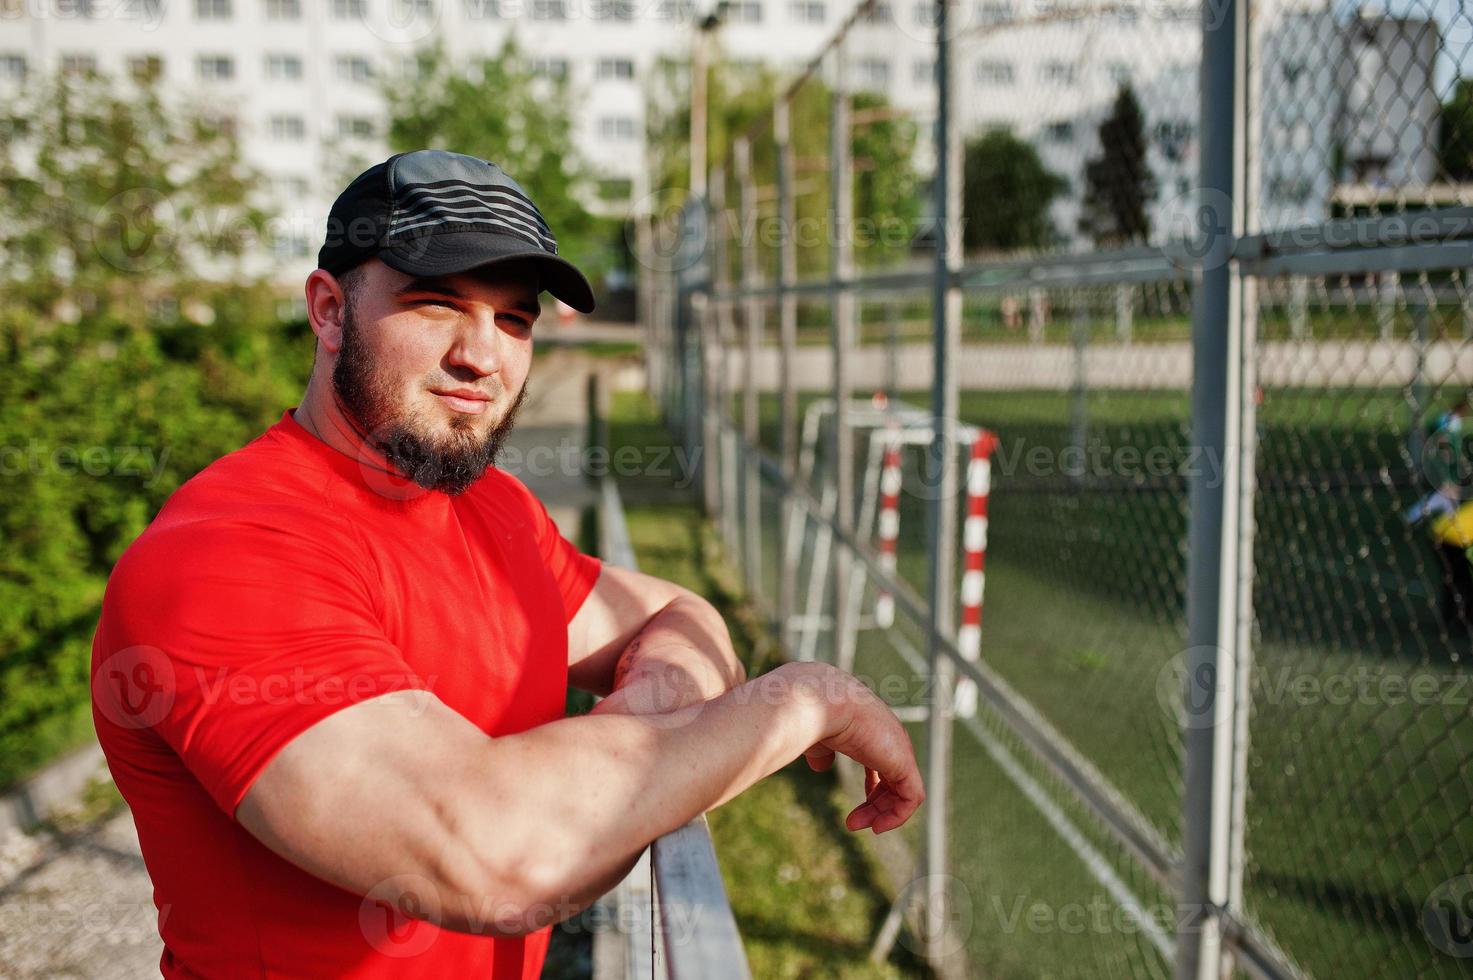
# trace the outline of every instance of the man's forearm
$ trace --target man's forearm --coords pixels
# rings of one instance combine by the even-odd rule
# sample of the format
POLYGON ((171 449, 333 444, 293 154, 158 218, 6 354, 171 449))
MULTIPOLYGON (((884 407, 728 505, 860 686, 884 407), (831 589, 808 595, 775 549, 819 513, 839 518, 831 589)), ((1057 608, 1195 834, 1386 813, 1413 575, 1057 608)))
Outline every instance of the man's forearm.
POLYGON ((725 622, 710 604, 693 596, 681 596, 656 614, 623 650, 615 666, 611 695, 595 712, 663 713, 715 697, 745 681, 745 670, 735 654, 725 622))
POLYGON ((663 715, 613 714, 564 719, 518 735, 489 740, 476 764, 485 773, 524 773, 526 778, 510 783, 504 779, 468 776, 459 811, 459 846, 486 874, 476 888, 439 896, 445 926, 468 930, 517 931, 522 924, 533 930, 568 915, 606 890, 651 841, 734 796, 797 757, 824 736, 824 721, 835 709, 818 704, 820 697, 836 702, 854 693, 841 684, 824 691, 801 671, 773 672, 708 702, 663 715), (512 920, 522 913, 531 917, 525 923, 461 920, 458 909, 478 910, 490 895, 512 920))

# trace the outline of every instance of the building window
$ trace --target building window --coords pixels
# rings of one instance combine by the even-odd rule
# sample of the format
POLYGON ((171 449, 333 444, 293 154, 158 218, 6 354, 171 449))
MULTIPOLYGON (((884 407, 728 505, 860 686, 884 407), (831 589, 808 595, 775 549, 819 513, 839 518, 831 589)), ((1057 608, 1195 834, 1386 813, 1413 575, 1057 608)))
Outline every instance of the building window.
POLYGON ((162 10, 162 0, 121 0, 119 6, 123 19, 144 20, 155 25, 159 21, 162 10))
POLYGON ((823 23, 826 15, 825 6, 822 0, 793 0, 789 4, 789 16, 792 21, 803 24, 818 25, 823 23))
POLYGON ((600 80, 629 80, 634 78, 634 65, 631 60, 616 58, 603 58, 597 63, 596 78, 600 80))
POLYGON ((332 0, 332 16, 338 20, 365 20, 367 16, 367 0, 332 0))
POLYGON ((22 54, 6 53, 0 55, 0 79, 9 82, 25 82, 28 76, 28 63, 26 57, 22 54))
POLYGON ((922 85, 934 83, 935 65, 934 60, 926 59, 917 59, 913 62, 912 71, 914 84, 922 85))
POLYGON ((202 117, 202 125, 208 130, 219 136, 232 139, 236 137, 238 130, 237 120, 233 115, 226 113, 212 113, 202 117))
POLYGON ((559 81, 566 79, 569 73, 569 64, 567 59, 551 57, 533 57, 529 64, 531 73, 536 77, 546 78, 559 81))
POLYGON ((310 187, 309 182, 306 178, 294 175, 286 175, 272 178, 271 184, 277 195, 285 200, 293 200, 305 197, 309 192, 310 187))
POLYGON ((95 55, 82 53, 63 54, 60 60, 60 67, 63 74, 74 76, 82 76, 94 74, 99 70, 95 55))
POLYGON ((661 21, 685 23, 691 21, 693 14, 693 0, 659 0, 655 7, 655 17, 661 21))
POLYGON ((465 0, 465 13, 468 20, 492 20, 501 18, 502 12, 499 0, 465 0))
POLYGON ((266 69, 265 73, 268 80, 277 81, 297 81, 303 79, 303 63, 301 58, 296 55, 288 54, 267 54, 266 59, 266 69))
POLYGON ((856 82, 862 88, 882 91, 888 88, 890 81, 890 65, 887 60, 876 58, 862 58, 856 64, 856 82))
POLYGON ((1043 81, 1052 84, 1072 84, 1075 79, 1075 65, 1069 62, 1053 60, 1042 63, 1040 74, 1043 81))
POLYGON ((979 23, 985 25, 995 25, 1013 21, 1014 15, 1012 4, 1003 0, 980 0, 976 6, 976 12, 979 23))
POLYGON ((976 77, 979 84, 996 85, 1012 85, 1015 80, 1014 68, 1011 63, 1002 61, 980 61, 976 67, 976 77))
POLYGON ((531 11, 532 19, 543 21, 561 21, 567 19, 567 8, 565 0, 533 0, 531 11))
POLYGON ((863 16, 863 21, 868 24, 888 24, 893 23, 893 9, 889 2, 878 2, 863 16))
POLYGON ((155 81, 163 77, 164 65, 162 57, 158 55, 137 55, 128 57, 127 64, 127 70, 130 77, 139 82, 146 83, 155 81))
POLYGON ((1111 82, 1117 85, 1125 85, 1130 83, 1132 76, 1132 68, 1128 62, 1118 61, 1112 61, 1106 65, 1106 70, 1111 82))
POLYGON ((337 120, 337 130, 339 138, 352 139, 372 139, 375 134, 375 127, 372 119, 362 116, 338 115, 337 120))
POLYGON ((375 71, 370 61, 365 57, 349 55, 338 55, 335 59, 335 74, 338 79, 361 84, 371 83, 375 77, 375 71))
POLYGON ((718 11, 723 21, 732 24, 744 24, 753 25, 762 23, 762 4, 756 0, 722 0, 718 5, 718 11))
POLYGON ((95 8, 93 0, 57 0, 56 7, 58 14, 63 18, 69 19, 73 18, 92 19, 95 15, 95 8))
POLYGON ((265 7, 266 19, 276 21, 292 21, 301 19, 301 0, 266 0, 265 7))
POLYGON ((195 15, 197 20, 228 20, 231 16, 231 0, 195 0, 195 15))
POLYGON ((203 81, 227 81, 233 79, 234 75, 233 60, 227 56, 209 55, 198 57, 197 62, 197 75, 203 81))
POLYGON ((422 80, 431 76, 433 64, 432 56, 417 53, 399 56, 396 62, 397 77, 410 80, 422 80))
POLYGON ((275 115, 270 118, 270 131, 272 139, 282 141, 300 141, 305 139, 306 131, 305 122, 302 117, 294 115, 275 115))
POLYGON ((617 116, 615 117, 602 117, 599 122, 599 133, 601 138, 608 140, 631 140, 636 138, 636 128, 634 118, 626 116, 617 116))
POLYGON ((1050 122, 1045 128, 1045 138, 1052 143, 1071 143, 1074 138, 1074 127, 1072 122, 1067 121, 1050 122))
POLYGON ((922 0, 913 7, 913 21, 916 26, 925 27, 935 27, 936 23, 937 4, 931 0, 922 0))
POLYGON ((1195 134, 1195 128, 1191 120, 1185 119, 1159 121, 1155 128, 1155 137, 1162 154, 1167 160, 1179 163, 1186 158, 1188 148, 1195 134))
POLYGON ((431 20, 435 17, 434 0, 393 0, 395 7, 395 15, 400 23, 431 20))
POLYGON ((594 20, 605 21, 631 22, 635 20, 636 13, 634 0, 591 0, 591 13, 594 20))

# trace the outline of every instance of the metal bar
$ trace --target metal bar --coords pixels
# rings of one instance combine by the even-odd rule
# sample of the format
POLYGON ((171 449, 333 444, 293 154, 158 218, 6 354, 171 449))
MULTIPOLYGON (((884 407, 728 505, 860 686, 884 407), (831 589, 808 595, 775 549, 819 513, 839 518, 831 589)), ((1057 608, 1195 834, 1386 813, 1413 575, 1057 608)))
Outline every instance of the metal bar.
POLYGON ((700 816, 679 829, 657 839, 649 848, 657 890, 657 907, 670 980, 750 980, 751 975, 740 936, 725 890, 705 815, 700 816))
MULTIPOLYGON (((764 605, 761 581, 761 487, 756 465, 746 450, 741 453, 744 491, 743 536, 742 548, 747 594, 753 602, 764 605)), ((751 164, 751 145, 743 137, 735 143, 736 173, 739 184, 741 219, 738 223, 744 283, 750 287, 757 286, 760 276, 757 252, 757 225, 760 219, 751 164)), ((744 307, 745 343, 743 361, 743 437, 749 449, 759 444, 759 410, 756 380, 756 362, 764 326, 764 300, 750 296, 744 307)))
POLYGON ((951 0, 936 0, 936 112, 934 135, 936 170, 933 183, 936 251, 932 300, 933 344, 932 414, 936 422, 930 454, 931 473, 937 486, 929 505, 929 596, 930 627, 926 655, 933 691, 926 725, 928 806, 924 831, 926 890, 925 942, 929 960, 941 959, 949 915, 949 817, 954 661, 943 652, 941 638, 955 635, 954 594, 958 478, 952 429, 959 411, 954 365, 959 349, 961 294, 954 281, 962 259, 960 192, 960 140, 952 141, 954 67, 951 62, 949 19, 951 0))
MULTIPOLYGON (((796 279, 796 252, 791 232, 795 222, 796 210, 793 192, 793 152, 790 140, 788 101, 779 99, 775 108, 774 133, 776 144, 777 211, 780 228, 776 274, 774 281, 779 307, 780 456, 785 473, 795 482, 798 471, 798 438, 797 395, 792 365, 796 355, 797 297, 785 288, 796 279)), ((790 624, 792 616, 799 555, 798 542, 784 542, 780 568, 778 604, 779 643, 784 649, 793 650, 790 624)), ((792 527, 795 512, 788 498, 784 497, 783 527, 792 527)))
POLYGON ((1223 479, 1216 480, 1200 468, 1190 475, 1187 578, 1186 724, 1181 869, 1175 977, 1179 980, 1218 980, 1222 971, 1221 921, 1216 913, 1227 901, 1228 833, 1231 816, 1231 750, 1233 734, 1233 701, 1232 636, 1237 607, 1236 493, 1232 492, 1237 479, 1236 414, 1241 305, 1239 266, 1227 260, 1234 238, 1244 232, 1241 153, 1245 106, 1247 1, 1226 0, 1203 9, 1200 186, 1207 244, 1193 323, 1193 383, 1191 399, 1191 444, 1204 454, 1223 460, 1223 479))
MULTIPOLYGON (((851 104, 847 84, 847 50, 841 34, 831 49, 833 68, 830 107, 830 213, 835 226, 831 230, 831 278, 837 284, 853 278, 854 264, 852 231, 854 179, 850 119, 851 104)), ((833 455, 835 498, 835 517, 840 527, 852 530, 854 518, 854 433, 848 415, 852 353, 856 331, 855 298, 851 290, 843 285, 836 285, 831 294, 833 358, 833 455)), ((849 599, 850 557, 845 550, 834 555, 832 585, 835 625, 833 636, 835 664, 844 671, 853 670, 855 639, 849 599)))
MULTIPOLYGON (((650 909, 657 911, 670 980, 705 980, 711 978, 750 980, 745 952, 727 895, 705 817, 701 815, 680 828, 657 839, 620 886, 619 895, 629 912, 620 912, 620 922, 633 921, 623 958, 628 977, 652 977, 650 957, 652 920, 650 909), (651 870, 656 889, 649 889, 651 870)), ((637 564, 616 482, 606 477, 600 484, 599 521, 600 554, 609 563, 636 570, 637 564)))

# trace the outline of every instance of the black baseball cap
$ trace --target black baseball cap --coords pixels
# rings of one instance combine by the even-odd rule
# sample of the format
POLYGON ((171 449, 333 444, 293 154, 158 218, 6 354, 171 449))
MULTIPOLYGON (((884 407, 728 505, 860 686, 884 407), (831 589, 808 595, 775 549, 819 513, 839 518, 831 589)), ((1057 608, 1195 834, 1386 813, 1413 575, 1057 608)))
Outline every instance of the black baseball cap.
POLYGON ((318 267, 338 276, 373 256, 400 272, 417 276, 452 275, 497 262, 519 259, 534 259, 540 273, 540 288, 581 313, 591 313, 595 305, 590 283, 574 265, 557 254, 557 243, 543 216, 519 184, 494 163, 466 155, 438 150, 420 150, 397 154, 363 172, 338 196, 329 213, 325 242, 319 253, 318 267))

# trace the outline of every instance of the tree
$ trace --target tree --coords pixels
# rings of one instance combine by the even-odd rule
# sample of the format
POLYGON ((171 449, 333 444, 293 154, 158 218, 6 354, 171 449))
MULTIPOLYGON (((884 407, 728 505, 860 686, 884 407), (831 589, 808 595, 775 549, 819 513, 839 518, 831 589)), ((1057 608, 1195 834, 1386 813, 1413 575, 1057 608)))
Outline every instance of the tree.
POLYGON ((560 253, 570 257, 595 282, 616 260, 617 223, 593 215, 587 205, 596 195, 594 176, 588 162, 579 155, 573 133, 572 94, 566 79, 537 77, 513 37, 508 39, 496 56, 472 63, 454 63, 439 44, 418 52, 415 77, 394 80, 383 89, 389 113, 388 141, 394 152, 429 148, 449 150, 496 162, 526 190, 541 210, 558 241, 560 253))
POLYGON ((96 73, 78 76, 60 74, 14 94, 0 110, 12 138, 0 140, 0 257, 6 265, 9 299, 45 322, 58 313, 58 297, 68 309, 84 309, 92 320, 111 318, 135 325, 146 323, 151 304, 164 295, 208 302, 210 293, 238 293, 261 286, 246 275, 242 259, 257 248, 268 226, 268 212, 258 204, 260 178, 242 163, 230 121, 202 105, 166 104, 152 82, 125 86, 96 73))
POLYGON ((8 132, 0 144, 0 257, 7 274, 0 308, 0 577, 0 786, 91 735, 88 689, 90 641, 104 584, 113 563, 179 485, 205 465, 256 436, 295 400, 310 363, 312 335, 300 327, 276 322, 273 287, 246 274, 243 262, 263 235, 269 215, 254 203, 257 180, 241 162, 232 129, 205 107, 164 101, 154 89, 100 76, 55 76, 13 94, 0 105, 8 132))
POLYGON ((1439 158, 1443 168, 1450 179, 1457 181, 1473 180, 1473 79, 1459 79, 1456 84, 1451 98, 1441 106, 1440 129, 1438 142, 1439 158))
POLYGON ((964 245, 967 250, 1012 250, 1048 247, 1057 234, 1049 214, 1052 201, 1067 188, 1067 181, 1047 169, 1033 146, 1004 130, 995 130, 967 143, 965 148, 963 183, 964 245))
POLYGON ((1146 240, 1151 230, 1146 205, 1155 198, 1157 186, 1148 164, 1144 115, 1137 97, 1129 85, 1120 87, 1110 114, 1099 127, 1100 156, 1087 162, 1085 170, 1085 188, 1079 229, 1101 247, 1114 247, 1146 240))
MULTIPOLYGON (((914 120, 888 117, 881 111, 869 123, 855 127, 850 149, 855 163, 854 200, 856 262, 862 267, 882 265, 909 253, 921 206, 913 161, 917 134, 914 120)), ((828 270, 828 249, 807 245, 810 229, 829 228, 829 140, 830 88, 817 78, 810 79, 793 94, 790 110, 792 153, 797 163, 795 205, 798 272, 800 277, 822 275, 828 270)), ((675 207, 690 191, 689 61, 666 57, 657 62, 647 86, 647 137, 656 207, 675 207)), ((735 139, 769 118, 783 87, 769 68, 736 65, 717 55, 712 58, 708 87, 708 160, 713 164, 731 159, 735 139)), ((776 183, 777 153, 771 125, 760 125, 752 147, 752 168, 758 187, 770 187, 776 183)), ((887 109, 889 101, 880 93, 860 90, 850 101, 855 112, 887 109)), ((757 234, 758 260, 762 269, 771 269, 776 260, 777 236, 757 234)), ((731 232, 739 193, 730 165, 726 167, 727 232, 731 232)), ((730 250, 731 274, 738 275, 739 256, 730 250)), ((773 213, 769 206, 762 212, 769 220, 773 213)))

